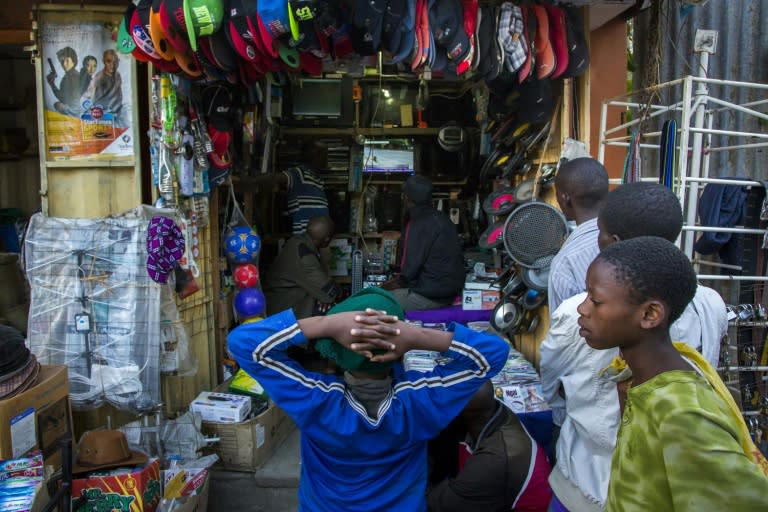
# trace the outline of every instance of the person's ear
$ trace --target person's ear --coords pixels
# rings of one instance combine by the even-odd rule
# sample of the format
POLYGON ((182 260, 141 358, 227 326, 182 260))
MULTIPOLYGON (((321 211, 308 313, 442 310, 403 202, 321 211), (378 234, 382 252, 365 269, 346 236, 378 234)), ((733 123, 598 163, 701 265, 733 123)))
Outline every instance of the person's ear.
POLYGON ((654 329, 660 326, 665 320, 667 316, 667 307, 663 302, 656 300, 651 300, 646 302, 641 306, 642 310, 642 317, 640 323, 642 329, 654 329))

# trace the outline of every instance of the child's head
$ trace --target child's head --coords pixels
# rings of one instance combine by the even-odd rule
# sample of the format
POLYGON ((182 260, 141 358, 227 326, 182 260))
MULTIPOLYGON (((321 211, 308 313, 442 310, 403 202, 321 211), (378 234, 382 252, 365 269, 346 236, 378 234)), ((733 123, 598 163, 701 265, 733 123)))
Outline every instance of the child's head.
POLYGON ((598 241, 600 248, 604 249, 613 242, 644 236, 656 236, 674 242, 681 232, 683 221, 682 211, 679 200, 669 189, 657 183, 643 182, 635 182, 622 185, 608 194, 605 204, 598 217, 598 226, 600 230, 598 241))
POLYGON ((599 162, 589 157, 583 157, 571 160, 563 164, 558 171, 555 180, 555 186, 557 191, 556 198, 559 206, 564 215, 569 219, 573 219, 575 210, 581 208, 593 208, 599 206, 605 199, 608 193, 609 183, 606 168, 599 162))
POLYGON ((629 344, 644 333, 654 330, 668 331, 669 325, 678 319, 694 296, 697 286, 695 273, 689 260, 674 244, 660 237, 642 236, 612 244, 601 252, 589 267, 587 278, 587 298, 578 306, 580 333, 592 348, 605 349, 629 344))
MULTIPOLYGON (((394 296, 382 288, 374 287, 369 287, 361 290, 331 308, 328 312, 328 316, 338 313, 357 311, 364 311, 367 307, 380 311, 385 311, 391 315, 397 316, 401 321, 404 317, 404 311, 394 296)), ((332 360, 341 368, 345 370, 379 374, 388 372, 392 363, 372 362, 362 355, 346 348, 331 338, 321 338, 316 341, 315 348, 320 354, 332 360)))

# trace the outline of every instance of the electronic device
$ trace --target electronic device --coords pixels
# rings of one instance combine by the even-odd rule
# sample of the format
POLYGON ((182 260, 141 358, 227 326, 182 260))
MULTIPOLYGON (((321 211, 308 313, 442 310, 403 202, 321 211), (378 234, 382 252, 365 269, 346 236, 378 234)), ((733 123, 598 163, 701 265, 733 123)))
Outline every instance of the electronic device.
POLYGON ((415 173, 415 148, 412 139, 389 139, 385 140, 366 140, 363 146, 362 165, 362 173, 396 173, 410 175, 415 173))
POLYGON ((292 83, 290 89, 290 94, 285 97, 283 103, 283 120, 291 125, 306 126, 352 126, 354 119, 353 84, 350 78, 305 78, 292 83))
POLYGON ((360 249, 353 251, 352 258, 352 272, 351 293, 355 293, 363 288, 363 253, 360 249))

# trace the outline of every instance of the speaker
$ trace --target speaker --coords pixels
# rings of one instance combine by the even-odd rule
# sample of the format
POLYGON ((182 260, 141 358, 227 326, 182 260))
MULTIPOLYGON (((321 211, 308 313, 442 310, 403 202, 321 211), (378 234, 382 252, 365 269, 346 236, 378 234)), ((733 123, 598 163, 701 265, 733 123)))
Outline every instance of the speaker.
POLYGON ((341 232, 345 231, 350 224, 350 203, 349 194, 344 190, 330 188, 326 188, 325 191, 328 202, 329 210, 329 215, 335 223, 336 231, 341 232))
POLYGON ((400 193, 380 193, 377 197, 377 203, 376 208, 379 231, 390 230, 400 230, 402 221, 402 199, 400 193))

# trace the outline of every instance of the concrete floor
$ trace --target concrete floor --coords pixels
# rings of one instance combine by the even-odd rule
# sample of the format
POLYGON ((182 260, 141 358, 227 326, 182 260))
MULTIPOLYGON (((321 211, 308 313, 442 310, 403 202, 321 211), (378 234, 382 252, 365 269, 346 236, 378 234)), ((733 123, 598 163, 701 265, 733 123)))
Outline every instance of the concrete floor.
POLYGON ((212 474, 211 487, 207 509, 211 512, 228 512, 234 510, 246 510, 250 512, 296 512, 298 504, 297 494, 300 470, 299 430, 294 428, 268 461, 256 473, 214 470, 212 474))

